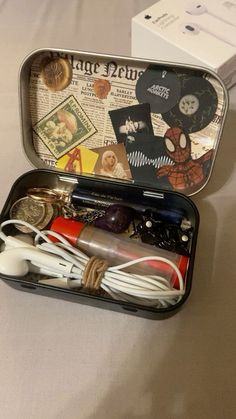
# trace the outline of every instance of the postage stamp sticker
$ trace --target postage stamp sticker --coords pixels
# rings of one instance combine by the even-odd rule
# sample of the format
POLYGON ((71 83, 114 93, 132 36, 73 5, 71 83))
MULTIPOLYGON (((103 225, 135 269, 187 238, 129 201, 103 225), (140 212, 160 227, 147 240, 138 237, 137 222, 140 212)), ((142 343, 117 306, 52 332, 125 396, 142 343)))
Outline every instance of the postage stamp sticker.
POLYGON ((94 134, 97 130, 88 117, 74 96, 70 95, 66 100, 61 103, 35 125, 33 128, 36 133, 41 139, 56 159, 59 158, 94 134))

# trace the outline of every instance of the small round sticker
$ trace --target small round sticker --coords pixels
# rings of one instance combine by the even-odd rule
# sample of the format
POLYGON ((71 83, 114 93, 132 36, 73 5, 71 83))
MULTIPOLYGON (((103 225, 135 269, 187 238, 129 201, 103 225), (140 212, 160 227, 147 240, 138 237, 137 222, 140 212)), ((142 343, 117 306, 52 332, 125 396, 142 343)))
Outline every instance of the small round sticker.
POLYGON ((149 103, 151 108, 151 113, 163 113, 167 112, 171 109, 178 103, 180 96, 180 82, 177 75, 174 71, 167 68, 154 66, 149 66, 145 72, 141 75, 137 82, 136 87, 136 94, 137 100, 141 103, 149 103))
POLYGON ((179 110, 185 115, 192 115, 196 113, 199 107, 199 101, 197 97, 198 96, 196 96, 189 94, 184 96, 180 99, 179 106, 179 110))
POLYGON ((111 89, 111 85, 109 81, 108 80, 100 79, 96 79, 94 82, 93 88, 96 95, 99 99, 103 99, 107 98, 107 96, 111 89))
POLYGON ((71 83, 72 77, 72 68, 70 62, 66 59, 58 57, 53 58, 47 57, 42 60, 41 67, 41 72, 42 80, 49 90, 54 91, 60 91, 64 89, 71 83))

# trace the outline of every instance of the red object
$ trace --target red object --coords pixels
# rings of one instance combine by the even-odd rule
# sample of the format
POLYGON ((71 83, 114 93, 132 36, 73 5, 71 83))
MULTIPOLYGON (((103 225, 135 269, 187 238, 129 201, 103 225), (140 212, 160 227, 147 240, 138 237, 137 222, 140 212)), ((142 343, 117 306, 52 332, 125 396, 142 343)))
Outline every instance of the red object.
POLYGON ((50 229, 64 236, 72 245, 76 247, 77 245, 77 240, 82 230, 86 225, 83 223, 74 220, 63 218, 65 217, 58 217, 56 218, 55 218, 50 227, 50 229))
MULTIPOLYGON (((190 259, 186 256, 183 256, 183 254, 180 258, 178 264, 177 262, 177 266, 180 271, 182 275, 183 279, 185 279, 185 276, 187 271, 189 260, 190 259)), ((179 289, 179 281, 177 276, 175 272, 172 277, 172 286, 177 289, 179 289)))
MULTIPOLYGON (((137 243, 128 238, 114 234, 92 226, 87 225, 78 221, 57 217, 53 222, 50 229, 64 236, 73 246, 78 247, 82 251, 89 256, 95 256, 106 259, 110 261, 111 266, 115 266, 123 263, 144 257, 156 256, 165 258, 174 263, 179 269, 184 280, 186 275, 189 259, 188 257, 162 249, 143 243, 137 243)), ((163 275, 168 278, 174 288, 179 289, 179 280, 177 275, 173 268, 168 263, 164 261, 152 259, 144 261, 132 267, 133 273, 140 273, 163 275)), ((49 237, 54 241, 57 239, 49 237)), ((129 266, 129 271, 132 271, 129 266)))
POLYGON ((77 149, 72 152, 66 154, 69 158, 69 159, 64 169, 67 171, 71 172, 75 172, 73 163, 77 160, 79 163, 80 169, 80 173, 82 173, 83 172, 82 165, 81 151, 78 149, 77 149))

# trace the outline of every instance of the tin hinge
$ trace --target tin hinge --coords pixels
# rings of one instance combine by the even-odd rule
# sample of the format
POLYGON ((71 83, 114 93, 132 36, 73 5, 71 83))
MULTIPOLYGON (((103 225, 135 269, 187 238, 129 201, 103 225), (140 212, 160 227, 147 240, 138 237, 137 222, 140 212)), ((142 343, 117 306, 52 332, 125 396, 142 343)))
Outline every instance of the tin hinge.
POLYGON ((58 177, 60 181, 74 184, 78 184, 79 183, 77 178, 73 177, 66 176, 60 175, 58 177))
POLYGON ((164 195, 163 193, 159 193, 150 191, 143 191, 143 196, 148 197, 150 197, 158 199, 164 199, 164 195))

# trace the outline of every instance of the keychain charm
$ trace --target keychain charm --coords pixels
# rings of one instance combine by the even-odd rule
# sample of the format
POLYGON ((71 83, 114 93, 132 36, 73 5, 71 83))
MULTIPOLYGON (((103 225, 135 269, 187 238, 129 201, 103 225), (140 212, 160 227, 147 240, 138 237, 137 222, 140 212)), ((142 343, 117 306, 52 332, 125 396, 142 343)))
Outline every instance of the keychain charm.
POLYGON ((27 190, 27 196, 34 200, 36 202, 43 204, 51 204, 54 208, 54 218, 62 214, 64 218, 70 219, 72 218, 79 221, 89 224, 93 223, 97 219, 104 215, 105 211, 101 209, 94 209, 83 207, 76 208, 71 202, 71 196, 69 193, 51 189, 47 188, 31 188, 27 190))

